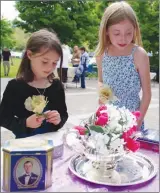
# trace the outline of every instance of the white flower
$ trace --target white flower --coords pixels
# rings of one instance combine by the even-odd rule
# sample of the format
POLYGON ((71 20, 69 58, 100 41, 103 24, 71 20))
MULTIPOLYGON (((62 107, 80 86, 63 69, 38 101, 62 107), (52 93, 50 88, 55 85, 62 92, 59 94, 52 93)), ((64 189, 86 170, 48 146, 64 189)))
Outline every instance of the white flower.
POLYGON ((112 132, 117 128, 118 124, 118 120, 114 119, 116 120, 113 119, 111 120, 110 120, 107 126, 110 130, 110 132, 112 132))
POLYGON ((101 133, 97 133, 93 135, 92 135, 91 139, 90 137, 87 144, 89 147, 96 148, 96 151, 99 152, 100 150, 104 150, 106 148, 106 144, 108 143, 110 138, 106 135, 104 135, 101 133))
POLYGON ((124 144, 124 140, 119 138, 117 138, 117 139, 111 142, 110 145, 110 147, 115 151, 116 149, 118 153, 122 153, 124 150, 123 146, 124 144))
POLYGON ((95 146, 95 142, 94 138, 92 138, 90 137, 87 142, 87 147, 94 149, 97 148, 95 146))
POLYGON ((99 91, 99 98, 102 104, 105 104, 111 101, 117 100, 117 98, 113 93, 111 89, 108 85, 101 87, 99 91))
POLYGON ((31 103, 32 101, 31 97, 28 97, 25 101, 24 106, 25 104, 25 108, 29 111, 32 111, 32 107, 31 103))
POLYGON ((124 127, 125 130, 127 130, 135 125, 137 125, 136 118, 129 110, 124 107, 123 107, 119 109, 122 119, 124 123, 123 127, 124 127))
POLYGON ((122 117, 120 117, 120 113, 115 106, 111 105, 107 105, 107 110, 110 120, 118 120, 122 117))
POLYGON ((109 144, 108 143, 110 139, 110 137, 108 135, 104 134, 104 138, 105 144, 109 144))
POLYGON ((115 131, 114 129, 114 133, 122 133, 123 131, 123 130, 122 126, 118 123, 116 126, 115 131))
POLYGON ((45 105, 43 102, 42 104, 38 104, 40 105, 34 107, 33 112, 36 113, 41 114, 43 112, 45 105))
POLYGON ((33 95, 31 99, 31 97, 29 97, 26 99, 24 104, 26 109, 33 112, 37 114, 42 114, 42 113, 48 102, 46 98, 45 100, 45 96, 41 95, 33 95))
POLYGON ((108 120, 106 124, 107 125, 101 126, 102 125, 97 125, 98 123, 99 115, 99 111, 92 116, 87 123, 87 124, 90 128, 91 132, 91 136, 88 138, 90 146, 95 149, 100 154, 106 155, 118 152, 119 153, 123 153, 125 143, 123 139, 121 139, 122 137, 123 132, 128 130, 133 127, 137 125, 137 121, 135 116, 129 110, 124 107, 119 107, 112 104, 105 104, 106 108, 102 106, 103 107, 99 109, 106 109, 100 111, 100 114, 104 113, 104 117, 105 116, 107 116, 108 120), (107 115, 105 115, 106 112, 107 115), (94 128, 92 127, 95 126, 94 128))

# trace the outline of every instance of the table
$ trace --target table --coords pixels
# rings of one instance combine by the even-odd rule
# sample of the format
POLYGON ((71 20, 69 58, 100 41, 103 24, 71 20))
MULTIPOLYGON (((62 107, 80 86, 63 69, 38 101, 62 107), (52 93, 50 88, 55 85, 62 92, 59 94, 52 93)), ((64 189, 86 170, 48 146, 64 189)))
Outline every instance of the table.
MULTIPOLYGON (((51 187, 44 191, 42 192, 106 192, 110 191, 115 192, 117 191, 122 192, 159 192, 159 177, 158 175, 154 178, 148 182, 139 185, 122 187, 115 187, 99 185, 91 183, 85 181, 80 179, 71 173, 68 168, 69 158, 74 153, 68 150, 66 148, 63 157, 58 159, 54 160, 53 167, 53 174, 52 179, 53 183, 52 187, 51 187)), ((158 165, 158 153, 154 153, 149 151, 144 150, 140 150, 141 153, 147 154, 147 156, 152 157, 152 158, 158 165)), ((3 190, 0 191, 3 192, 3 190)))
MULTIPOLYGON (((125 192, 123 191, 132 192, 159 192, 159 177, 158 175, 153 179, 143 184, 134 186, 118 187, 104 186, 91 183, 85 181, 80 179, 71 173, 68 169, 68 161, 69 160, 65 161, 67 156, 68 156, 69 152, 68 150, 65 150, 64 158, 61 160, 57 160, 54 162, 53 177, 53 186, 49 189, 46 191, 70 191, 77 192, 75 191, 82 192, 95 192, 93 191, 102 192, 112 191, 113 192, 118 191, 121 192, 119 191, 125 192), (57 171, 55 170, 59 171, 57 173, 56 171, 54 175, 54 170, 57 171), (59 169, 56 168, 59 167, 59 169)), ((140 150, 140 152, 145 154, 150 157, 158 164, 158 153, 154 153, 149 151, 144 150, 140 150)))
MULTIPOLYGON (((75 74, 76 67, 68 67, 68 71, 67 74, 68 78, 72 78, 76 75, 75 74)), ((56 68, 54 72, 55 76, 58 76, 57 71, 57 70, 56 68)))
POLYGON ((75 71, 77 67, 69 67, 68 70, 68 74, 67 72, 68 78, 73 78, 75 75, 75 71))
MULTIPOLYGON (((153 179, 148 182, 139 185, 122 187, 115 187, 100 185, 90 183, 80 179, 70 172, 68 168, 69 161, 71 157, 74 153, 68 149, 66 148, 65 147, 64 153, 62 157, 54 160, 53 165, 53 172, 52 179, 53 183, 52 187, 51 187, 44 191, 42 192, 106 192, 110 191, 115 192, 117 191, 122 192, 159 192, 159 174, 156 175, 153 179)), ((145 150, 139 150, 141 154, 142 153, 143 153, 154 160, 153 161, 157 164, 158 167, 159 159, 159 154, 151 151, 145 150)), ((63 132, 65 131, 66 127, 63 127, 59 134, 55 133, 56 134, 52 133, 51 132, 50 137, 54 135, 57 137, 58 136, 62 136, 63 132)), ((1 161, 1 171, 3 171, 3 164, 1 161)), ((48 134, 42 134, 43 139, 45 135, 45 139, 48 134)), ((3 160, 2 155, 1 158, 3 160)), ((0 179, 3 179, 3 175, 2 178, 0 179)), ((3 190, 0 191, 3 192, 3 190)))

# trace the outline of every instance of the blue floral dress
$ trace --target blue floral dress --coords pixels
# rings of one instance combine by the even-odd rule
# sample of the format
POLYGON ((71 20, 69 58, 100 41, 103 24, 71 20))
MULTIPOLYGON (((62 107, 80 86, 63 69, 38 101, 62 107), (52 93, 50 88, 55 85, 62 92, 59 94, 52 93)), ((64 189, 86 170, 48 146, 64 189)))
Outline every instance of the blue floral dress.
MULTIPOLYGON (((115 101, 114 104, 120 107, 124 106, 130 110, 131 111, 139 110, 140 104, 140 100, 139 93, 141 89, 141 85, 139 73, 137 71, 135 67, 134 60, 134 53, 138 46, 134 46, 130 55, 124 56, 109 56, 105 51, 104 56, 102 62, 102 73, 103 83, 109 85, 112 90, 114 94, 118 99, 118 101, 115 101)), ((144 122, 141 127, 141 130, 144 130, 144 122)))

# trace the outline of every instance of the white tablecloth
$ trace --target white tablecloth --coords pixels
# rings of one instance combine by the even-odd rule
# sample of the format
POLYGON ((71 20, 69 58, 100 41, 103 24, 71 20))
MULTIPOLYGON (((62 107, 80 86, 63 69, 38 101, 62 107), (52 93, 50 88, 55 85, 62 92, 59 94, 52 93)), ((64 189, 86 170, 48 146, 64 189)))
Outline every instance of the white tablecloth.
MULTIPOLYGON (((68 67, 68 71, 67 74, 68 78, 73 78, 75 74, 75 71, 76 67, 68 67)), ((54 72, 55 75, 58 76, 57 72, 57 68, 54 72)))

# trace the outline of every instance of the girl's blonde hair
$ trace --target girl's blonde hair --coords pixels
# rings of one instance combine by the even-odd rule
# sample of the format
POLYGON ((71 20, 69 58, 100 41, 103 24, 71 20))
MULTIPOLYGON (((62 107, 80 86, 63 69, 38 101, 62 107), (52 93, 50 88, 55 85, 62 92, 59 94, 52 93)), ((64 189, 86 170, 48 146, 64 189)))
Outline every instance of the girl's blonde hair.
POLYGON ((110 43, 109 37, 106 35, 107 29, 111 26, 127 19, 132 23, 135 29, 134 37, 133 38, 132 43, 136 43, 138 45, 142 46, 142 43, 140 30, 138 21, 135 13, 131 6, 127 3, 123 1, 121 2, 116 2, 107 7, 103 15, 100 26, 99 35, 99 42, 97 47, 95 53, 96 56, 100 56, 104 53, 105 49, 110 43))

